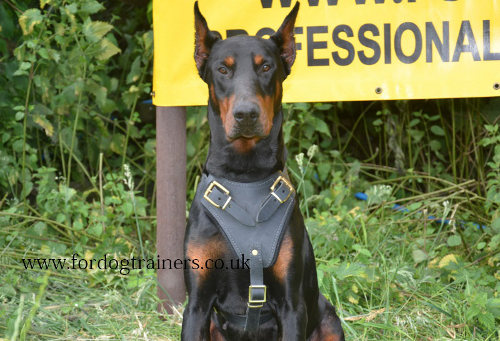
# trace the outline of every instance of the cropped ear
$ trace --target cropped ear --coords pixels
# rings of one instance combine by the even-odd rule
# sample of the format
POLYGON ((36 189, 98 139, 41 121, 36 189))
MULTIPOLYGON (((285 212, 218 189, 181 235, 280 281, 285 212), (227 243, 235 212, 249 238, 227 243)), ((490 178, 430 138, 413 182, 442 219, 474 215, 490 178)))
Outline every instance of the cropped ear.
POLYGON ((210 54, 211 49, 215 42, 222 38, 219 33, 215 32, 209 30, 207 23, 205 19, 199 10, 198 1, 196 1, 194 6, 195 24, 195 50, 194 57, 199 74, 202 79, 204 79, 206 62, 210 54))
POLYGON ((296 49, 294 35, 294 27, 297 15, 299 9, 300 3, 297 1, 294 7, 284 20, 281 26, 275 34, 269 38, 277 45, 280 50, 281 57, 283 61, 285 68, 286 75, 288 75, 290 72, 296 56, 296 49))

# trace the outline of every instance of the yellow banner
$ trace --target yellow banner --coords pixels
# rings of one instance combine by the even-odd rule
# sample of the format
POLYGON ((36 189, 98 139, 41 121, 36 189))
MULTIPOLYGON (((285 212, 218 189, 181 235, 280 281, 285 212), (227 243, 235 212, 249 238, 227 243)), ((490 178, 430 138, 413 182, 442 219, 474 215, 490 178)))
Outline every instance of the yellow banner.
MULTIPOLYGON (((284 102, 297 102, 370 100, 500 96, 500 0, 302 0, 296 24, 297 57, 291 74, 284 83, 284 102)), ((154 0, 153 7, 154 31, 154 56, 153 103, 160 106, 206 105, 208 98, 207 86, 198 76, 193 57, 194 49, 194 0, 154 0)), ((295 3, 291 0, 199 0, 200 10, 207 20, 210 29, 217 31, 224 37, 242 33, 268 38, 280 25, 295 3)))

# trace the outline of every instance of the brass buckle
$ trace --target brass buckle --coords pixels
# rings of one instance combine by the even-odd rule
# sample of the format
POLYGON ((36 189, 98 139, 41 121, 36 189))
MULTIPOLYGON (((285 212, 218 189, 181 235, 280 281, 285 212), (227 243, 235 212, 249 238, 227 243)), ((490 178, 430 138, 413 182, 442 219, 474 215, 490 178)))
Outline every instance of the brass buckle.
POLYGON ((223 210, 225 209, 232 198, 229 194, 229 190, 216 181, 215 180, 210 183, 203 196, 206 200, 214 206, 223 210), (216 187, 225 193, 228 197, 228 198, 222 207, 211 199, 209 197, 214 187, 216 187))
POLYGON ((270 188, 271 190, 271 194, 282 204, 288 200, 294 190, 293 186, 289 183, 287 179, 281 174, 274 182, 270 188), (282 200, 281 199, 274 191, 276 187, 279 182, 282 182, 288 187, 289 191, 289 192, 286 198, 282 200))
POLYGON ((250 285, 249 288, 249 292, 248 307, 253 308, 261 308, 266 301, 267 291, 267 286, 265 285, 250 285), (252 299, 252 290, 254 289, 264 289, 264 292, 263 299, 259 300, 256 300, 252 299))

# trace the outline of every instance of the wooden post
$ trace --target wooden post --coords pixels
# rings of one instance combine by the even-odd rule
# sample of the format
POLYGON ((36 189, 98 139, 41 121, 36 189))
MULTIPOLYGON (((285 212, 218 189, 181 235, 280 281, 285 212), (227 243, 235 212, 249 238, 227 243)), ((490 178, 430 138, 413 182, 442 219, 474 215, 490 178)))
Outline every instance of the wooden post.
MULTIPOLYGON (((186 220, 186 107, 156 107, 156 139, 157 171, 156 176, 157 186, 157 241, 156 246, 160 261, 163 259, 170 260, 173 266, 176 259, 183 260, 183 244, 186 220)), ((171 306, 183 303, 186 297, 183 271, 181 266, 180 269, 157 269, 157 293, 162 302, 158 307, 159 311, 165 309, 172 314, 171 306)))

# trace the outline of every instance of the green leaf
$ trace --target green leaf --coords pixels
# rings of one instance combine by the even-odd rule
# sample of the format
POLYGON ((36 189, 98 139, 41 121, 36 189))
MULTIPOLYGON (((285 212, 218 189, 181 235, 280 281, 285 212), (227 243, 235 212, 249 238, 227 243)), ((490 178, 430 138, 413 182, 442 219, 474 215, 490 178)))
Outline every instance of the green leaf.
POLYGON ((18 121, 22 120, 24 117, 24 112, 20 111, 16 113, 15 116, 15 120, 18 121))
POLYGON ((89 227, 88 232, 90 234, 98 237, 102 234, 103 230, 103 227, 101 223, 97 223, 93 224, 89 227))
POLYGON ((332 104, 328 103, 315 103, 314 106, 314 108, 318 110, 322 110, 324 111, 328 110, 332 108, 332 104))
POLYGON ((125 136, 121 134, 117 133, 113 135, 112 140, 109 146, 112 151, 117 154, 122 154, 125 141, 125 136))
POLYGON ((131 108, 136 99, 139 95, 140 90, 136 85, 132 85, 127 91, 123 92, 122 97, 123 101, 129 109, 130 108, 131 108))
POLYGON ((83 229, 83 223, 81 219, 81 218, 78 219, 73 222, 73 227, 75 231, 79 231, 83 229))
POLYGON ((292 129, 296 124, 297 122, 293 120, 288 120, 283 126, 283 128, 284 142, 287 143, 290 141, 292 133, 292 129))
POLYGON ((487 328, 491 330, 493 330, 495 327, 495 320, 492 314, 486 313, 484 312, 479 315, 478 316, 478 321, 487 328))
POLYGON ((108 59, 112 56, 116 54, 121 52, 121 49, 120 49, 109 40, 105 38, 100 42, 101 51, 99 55, 96 57, 100 60, 106 60, 108 59))
POLYGON ((43 236, 46 232, 47 227, 46 223, 39 221, 40 222, 35 223, 33 227, 33 229, 39 236, 43 236))
POLYGON ((11 135, 9 132, 3 132, 1 141, 3 142, 1 143, 4 143, 10 139, 11 135))
POLYGON ((482 250, 486 245, 486 242, 479 242, 476 247, 478 250, 482 250))
POLYGON ((330 162, 323 162, 319 164, 318 164, 317 168, 319 177, 323 181, 327 179, 328 175, 329 175, 332 168, 332 166, 330 162))
POLYGON ((365 273, 365 267, 362 265, 358 263, 348 264, 350 263, 341 263, 337 268, 333 269, 336 279, 339 280, 339 281, 349 277, 362 277, 365 273))
POLYGON ((14 152, 22 152, 23 148, 23 140, 21 139, 16 139, 12 144, 12 148, 14 152))
POLYGON ((149 32, 144 33, 142 37, 144 46, 144 49, 147 51, 152 51, 153 43, 153 31, 151 30, 147 31, 149 32))
POLYGON ((412 120, 411 120, 409 124, 410 129, 411 128, 419 124, 420 123, 420 119, 416 118, 412 120))
POLYGON ((60 60, 60 53, 58 51, 52 49, 48 50, 48 51, 51 59, 55 61, 57 64, 60 60))
POLYGON ((430 129, 432 133, 438 136, 444 136, 445 134, 444 130, 440 127, 436 125, 432 125, 430 129))
MULTIPOLYGON (((20 62, 19 68, 15 71, 13 75, 16 76, 28 75, 29 74, 27 70, 31 67, 31 63, 29 62, 22 62, 21 64, 20 62)), ((15 107, 14 109, 16 110, 15 107)))
POLYGON ((447 244, 451 247, 453 247, 461 245, 461 239, 459 235, 451 235, 447 240, 447 244))
POLYGON ((407 207, 410 212, 415 211, 421 207, 422 206, 422 202, 417 202, 407 205, 407 207))
POLYGON ((22 198, 24 198, 28 196, 31 192, 33 188, 33 183, 30 181, 26 181, 24 184, 22 191, 22 195, 21 193, 22 198))
POLYGON ((420 142, 425 135, 424 131, 419 130, 415 129, 409 129, 409 131, 408 131, 410 135, 413 139, 415 143, 416 143, 420 142))
POLYGON ((422 262, 426 260, 427 260, 428 256, 426 253, 419 249, 415 249, 414 251, 413 249, 412 255, 414 260, 417 264, 422 262))
POLYGON ((150 157, 154 157, 156 154, 156 139, 148 139, 144 146, 144 149, 146 156, 150 157))
POLYGON ((19 70, 27 70, 31 67, 31 63, 29 62, 22 62, 19 67, 19 70))
POLYGON ((45 117, 38 114, 35 114, 31 117, 33 117, 33 121, 39 126, 44 129, 45 132, 48 137, 54 137, 54 128, 51 122, 48 121, 45 117))
POLYGON ((481 313, 481 307, 480 307, 477 305, 473 305, 467 310, 466 311, 466 315, 467 319, 471 320, 472 319, 476 316, 481 313))
POLYGON ((58 255, 64 255, 67 248, 65 244, 59 243, 51 243, 51 245, 50 245, 53 252, 58 255))
POLYGON ((94 1, 88 1, 84 2, 81 6, 81 12, 83 12, 89 14, 93 14, 98 12, 104 9, 104 6, 100 3, 98 1, 92 0, 94 1))
POLYGON ((329 128, 327 124, 322 120, 318 119, 317 121, 316 119, 316 130, 322 133, 327 135, 327 136, 331 137, 330 129, 329 128))
POLYGON ((436 152, 440 150, 441 148, 441 143, 437 140, 433 140, 431 141, 430 141, 429 145, 432 151, 436 152))
POLYGON ((76 193, 77 193, 75 189, 67 186, 63 184, 60 184, 59 187, 59 191, 66 204, 71 201, 75 197, 76 193))
POLYGON ((293 107, 299 111, 307 112, 309 110, 310 104, 308 103, 296 103, 292 105, 295 106, 293 107))
POLYGON ((22 30, 24 35, 26 35, 32 33, 35 25, 41 23, 43 19, 43 17, 41 14, 40 10, 36 8, 32 8, 27 10, 19 17, 19 24, 22 30))
POLYGON ((46 48, 41 48, 36 52, 44 59, 48 59, 50 58, 48 52, 46 48))
POLYGON ((361 254, 366 256, 370 258, 372 257, 372 255, 370 251, 358 244, 354 244, 356 245, 353 245, 353 249, 360 253, 361 254))
POLYGON ((46 4, 50 4, 52 0, 40 0, 40 8, 42 9, 44 8, 46 4))
MULTIPOLYGON (((73 3, 69 4, 64 7, 66 12, 67 13, 71 14, 75 14, 78 10, 78 8, 77 3, 73 3)), ((73 20, 74 22, 74 17, 73 20)))
POLYGON ((489 247, 493 249, 496 249, 500 243, 500 234, 496 234, 496 235, 492 237, 489 243, 489 247))
POLYGON ((498 217, 492 221, 491 228, 498 233, 500 233, 500 217, 498 217))
POLYGON ((141 72, 141 65, 140 60, 141 62, 141 56, 137 56, 132 64, 130 68, 130 71, 127 76, 126 80, 127 84, 129 84, 138 80, 139 80, 141 72))
POLYGON ((143 197, 137 196, 135 198, 135 212, 137 215, 138 216, 145 217, 147 214, 146 208, 148 207, 149 203, 147 199, 143 197))
POLYGON ((64 224, 66 221, 66 215, 63 213, 58 213, 56 217, 56 221, 62 224, 64 224))
POLYGON ((87 19, 83 26, 83 32, 89 41, 93 42, 97 42, 103 38, 109 31, 113 29, 112 25, 108 23, 100 21, 91 21, 87 19))
POLYGON ((125 217, 130 217, 133 213, 133 206, 131 202, 124 202, 122 206, 123 211, 125 215, 125 217))
POLYGON ((96 102, 97 104, 101 109, 105 107, 107 98, 107 88, 102 86, 100 87, 98 87, 94 93, 94 94, 96 98, 96 102))
POLYGON ((499 318, 500 318, 500 298, 491 298, 487 300, 486 307, 487 309, 494 317, 499 318))
POLYGON ((439 261, 439 263, 438 267, 441 268, 445 268, 449 266, 451 264, 458 264, 457 256, 454 254, 449 254, 445 256, 439 261))

